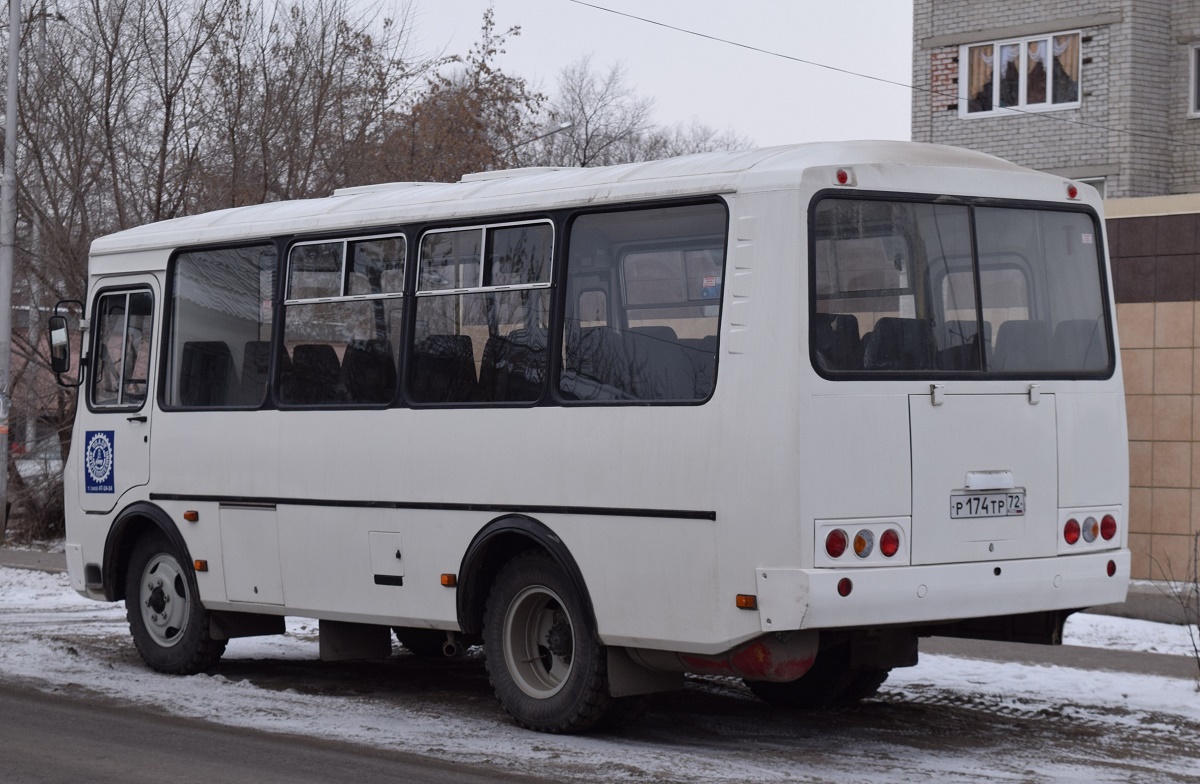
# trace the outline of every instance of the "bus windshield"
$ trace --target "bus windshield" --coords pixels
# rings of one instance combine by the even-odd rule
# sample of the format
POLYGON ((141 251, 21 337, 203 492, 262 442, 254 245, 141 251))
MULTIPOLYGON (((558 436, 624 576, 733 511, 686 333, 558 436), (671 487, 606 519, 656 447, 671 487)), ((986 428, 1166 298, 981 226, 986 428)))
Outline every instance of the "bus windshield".
POLYGON ((812 243, 810 349, 815 369, 829 378, 927 375, 1107 378, 1113 371, 1112 342, 1106 314, 1102 258, 1097 224, 1091 212, 955 203, 826 197, 815 203, 812 221, 812 243))

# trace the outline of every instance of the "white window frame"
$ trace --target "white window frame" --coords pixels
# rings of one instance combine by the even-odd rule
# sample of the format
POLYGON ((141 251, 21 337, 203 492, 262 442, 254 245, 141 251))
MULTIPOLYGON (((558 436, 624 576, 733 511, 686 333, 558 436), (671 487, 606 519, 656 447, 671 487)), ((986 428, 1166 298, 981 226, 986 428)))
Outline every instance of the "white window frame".
POLYGON ((1192 118, 1200 118, 1200 96, 1198 92, 1200 88, 1200 41, 1192 44, 1188 47, 1188 68, 1189 76, 1188 108, 1187 117, 1192 118))
POLYGON ((983 41, 959 45, 959 88, 958 111, 959 117, 964 119, 991 118, 1029 113, 1077 109, 1081 107, 1083 90, 1083 59, 1082 50, 1083 36, 1081 30, 1065 30, 1014 38, 983 41), (1049 55, 1053 58, 1053 42, 1055 38, 1070 35, 1078 36, 1080 41, 1079 52, 1077 100, 1065 103, 1053 103, 1053 68, 1046 68, 1046 87, 1047 99, 1045 103, 1031 104, 1026 103, 1027 85, 1027 55, 1029 42, 1045 41, 1049 55), (968 112, 970 97, 967 93, 970 84, 969 73, 970 60, 969 51, 974 48, 989 45, 993 48, 993 63, 997 62, 1001 47, 1013 45, 1017 46, 1019 53, 1018 76, 1018 104, 1006 107, 998 106, 999 101, 1000 79, 999 68, 994 66, 992 75, 993 107, 990 111, 968 112))

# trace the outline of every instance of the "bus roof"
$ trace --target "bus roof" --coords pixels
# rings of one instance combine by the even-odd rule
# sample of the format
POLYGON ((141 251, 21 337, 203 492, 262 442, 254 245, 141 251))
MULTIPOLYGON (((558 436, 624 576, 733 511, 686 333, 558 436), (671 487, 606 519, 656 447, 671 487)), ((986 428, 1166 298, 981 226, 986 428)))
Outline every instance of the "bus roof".
POLYGON ((457 183, 388 183, 340 189, 330 197, 276 202, 221 210, 148 224, 96 239, 90 248, 93 257, 196 245, 230 243, 290 234, 362 229, 411 222, 451 220, 471 215, 540 211, 592 204, 730 192, 741 189, 796 186, 804 169, 823 166, 881 165, 960 168, 1015 172, 1030 171, 993 156, 954 147, 897 141, 860 141, 811 143, 741 151, 703 153, 670 159, 592 168, 532 168, 467 175, 457 183))

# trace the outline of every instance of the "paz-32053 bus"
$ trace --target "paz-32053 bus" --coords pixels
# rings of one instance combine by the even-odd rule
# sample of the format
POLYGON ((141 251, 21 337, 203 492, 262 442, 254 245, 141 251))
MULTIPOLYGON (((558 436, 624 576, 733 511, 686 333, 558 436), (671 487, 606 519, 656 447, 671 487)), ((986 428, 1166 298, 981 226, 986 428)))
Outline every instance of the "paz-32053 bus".
MULTIPOLYGON (((185 674, 213 666, 231 637, 282 632, 284 615, 320 618, 320 655, 330 659, 390 655, 393 634, 418 655, 483 643, 488 673, 503 707, 524 727, 578 732, 639 695, 681 687, 685 671, 737 675, 768 702, 800 706, 837 704, 874 693, 891 668, 915 664, 919 636, 935 634, 1056 642, 1071 610, 1124 599, 1129 572, 1125 411, 1100 203, 1093 189, 966 150, 904 143, 808 144, 600 168, 485 172, 451 183, 403 183, 344 189, 327 198, 238 208, 147 225, 96 240, 91 251, 79 409, 66 474, 67 556, 73 588, 98 600, 125 600, 134 643, 152 669, 185 674)), ((59 367, 69 362, 64 321, 54 321, 59 367)))

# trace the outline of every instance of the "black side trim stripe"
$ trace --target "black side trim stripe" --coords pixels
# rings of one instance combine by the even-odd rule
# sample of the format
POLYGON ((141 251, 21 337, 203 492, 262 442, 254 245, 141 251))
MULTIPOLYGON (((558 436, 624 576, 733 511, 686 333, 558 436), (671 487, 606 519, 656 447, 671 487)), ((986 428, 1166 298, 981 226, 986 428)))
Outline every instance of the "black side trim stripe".
POLYGON ((704 520, 716 521, 716 511, 692 510, 537 505, 512 505, 404 502, 388 501, 253 497, 159 493, 150 493, 150 499, 154 501, 185 501, 217 503, 232 505, 246 505, 265 506, 280 505, 448 511, 530 514, 560 514, 704 520))

